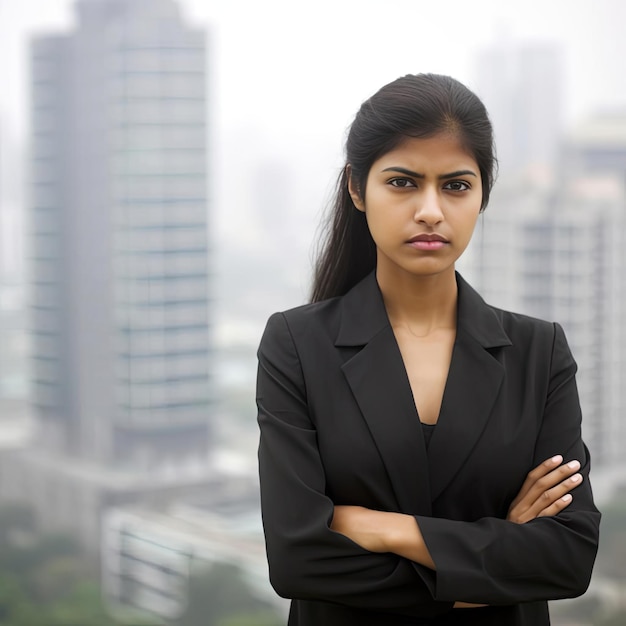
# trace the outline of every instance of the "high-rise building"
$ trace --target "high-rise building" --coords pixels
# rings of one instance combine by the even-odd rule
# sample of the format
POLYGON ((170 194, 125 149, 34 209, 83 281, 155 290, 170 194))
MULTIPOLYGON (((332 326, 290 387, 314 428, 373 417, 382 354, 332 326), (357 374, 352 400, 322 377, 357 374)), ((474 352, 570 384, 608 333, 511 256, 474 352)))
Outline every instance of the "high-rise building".
POLYGON ((567 178, 575 178, 583 174, 599 176, 611 175, 620 178, 623 184, 626 185, 626 106, 600 112, 582 121, 573 127, 565 138, 561 152, 561 175, 567 178))
POLYGON ((476 90, 486 106, 493 123, 502 179, 531 175, 535 178, 543 179, 548 177, 556 159, 563 125, 562 99, 563 95, 563 71, 561 50, 555 43, 534 41, 523 42, 507 41, 484 49, 480 52, 476 66, 476 90))
POLYGON ((626 428, 623 417, 626 406, 626 389, 623 384, 626 374, 626 278, 623 271, 626 261, 626 109, 598 113, 575 125, 565 137, 558 180, 563 181, 563 189, 555 208, 556 222, 554 232, 555 249, 559 256, 554 267, 554 316, 562 321, 575 340, 582 369, 580 379, 581 399, 590 417, 588 429, 590 444, 596 452, 596 464, 615 465, 623 462, 623 449, 626 444, 626 428))
POLYGON ((563 156, 557 170, 556 185, 544 187, 521 181, 504 181, 495 188, 490 207, 480 224, 466 264, 474 283, 488 301, 496 305, 562 323, 579 366, 578 383, 584 417, 584 434, 594 457, 594 465, 609 467, 621 463, 626 439, 623 414, 626 409, 626 391, 623 382, 626 372, 626 278, 623 271, 626 259, 626 117, 612 114, 596 117, 576 127, 565 136, 563 156))
POLYGON ((622 269, 626 260, 626 194, 616 177, 581 177, 575 183, 563 184, 557 193, 504 186, 495 193, 473 244, 475 248, 466 265, 474 284, 490 304, 561 323, 579 367, 577 379, 584 418, 584 436, 593 454, 595 467, 610 466, 622 462, 626 433, 622 418, 626 405, 626 393, 622 384, 626 373, 626 328, 626 284, 622 269))
POLYGON ((623 274, 626 244, 626 115, 621 111, 600 113, 566 132, 562 129, 560 52, 554 45, 531 42, 524 44, 509 43, 483 52, 478 64, 478 89, 493 120, 501 170, 487 213, 482 218, 464 267, 476 286, 491 304, 562 323, 579 367, 578 383, 584 418, 584 435, 593 455, 595 467, 612 467, 622 462, 620 450, 626 445, 626 430, 620 418, 626 406, 626 392, 622 382, 626 373, 626 334, 623 323, 626 313, 626 280, 623 274))
POLYGON ((185 25, 175 0, 77 0, 77 26, 71 34, 37 36, 32 43, 32 171, 30 191, 31 269, 32 388, 41 444, 63 454, 136 469, 204 464, 209 447, 210 379, 209 290, 207 200, 207 84, 205 33, 185 25))

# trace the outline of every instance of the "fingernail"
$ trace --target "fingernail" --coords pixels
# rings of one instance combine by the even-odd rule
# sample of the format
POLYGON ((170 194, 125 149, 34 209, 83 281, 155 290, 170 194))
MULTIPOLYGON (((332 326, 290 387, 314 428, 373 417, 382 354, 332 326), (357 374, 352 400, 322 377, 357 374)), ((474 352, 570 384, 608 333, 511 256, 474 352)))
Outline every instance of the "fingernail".
POLYGON ((575 460, 571 461, 567 464, 569 468, 574 469, 576 469, 581 466, 580 465, 579 461, 575 460))
POLYGON ((583 477, 579 474, 575 474, 570 478, 571 482, 575 483, 579 482, 582 478, 583 477))
POLYGON ((563 502, 568 502, 572 500, 572 496, 570 494, 566 494, 561 498, 563 502))
POLYGON ((563 459, 564 458, 560 455, 556 455, 552 457, 551 461, 554 463, 560 463, 563 459))

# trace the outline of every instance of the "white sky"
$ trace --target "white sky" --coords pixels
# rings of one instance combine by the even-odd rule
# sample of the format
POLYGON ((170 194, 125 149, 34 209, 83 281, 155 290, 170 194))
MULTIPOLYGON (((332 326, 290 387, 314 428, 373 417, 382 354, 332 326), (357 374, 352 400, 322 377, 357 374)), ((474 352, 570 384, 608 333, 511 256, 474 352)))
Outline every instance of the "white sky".
MULTIPOLYGON (((309 3, 280 0, 178 0, 186 16, 199 27, 211 26, 214 80, 217 98, 214 114, 222 127, 262 129, 281 141, 299 135, 304 121, 310 135, 336 136, 336 128, 344 129, 361 101, 381 85, 402 74, 429 71, 450 74, 472 85, 474 53, 476 49, 500 40, 548 39, 563 42, 567 63, 567 118, 575 117, 601 102, 626 98, 626 81, 622 67, 626 3, 619 0, 527 0, 523 2, 505 2, 501 0, 446 0, 319 0, 309 3)), ((2 80, 0 107, 15 123, 22 124, 26 82, 25 65, 27 38, 34 31, 50 31, 72 23, 72 0, 0 0, 0 76, 2 80)))

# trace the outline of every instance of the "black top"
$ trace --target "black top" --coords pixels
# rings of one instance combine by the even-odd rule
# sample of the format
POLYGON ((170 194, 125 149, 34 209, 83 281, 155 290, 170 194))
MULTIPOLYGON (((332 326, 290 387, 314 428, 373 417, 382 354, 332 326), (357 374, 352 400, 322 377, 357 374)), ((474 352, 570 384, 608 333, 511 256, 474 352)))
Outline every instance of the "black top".
POLYGON ((425 442, 426 448, 428 449, 435 428, 435 424, 428 424, 421 421, 422 430, 425 442))

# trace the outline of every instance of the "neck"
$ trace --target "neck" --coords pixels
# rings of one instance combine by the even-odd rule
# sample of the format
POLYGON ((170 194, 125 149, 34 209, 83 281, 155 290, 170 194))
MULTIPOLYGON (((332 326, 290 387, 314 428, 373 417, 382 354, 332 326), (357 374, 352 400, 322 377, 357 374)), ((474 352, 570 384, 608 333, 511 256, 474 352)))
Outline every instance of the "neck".
POLYGON ((377 269, 376 276, 388 316, 393 327, 406 326, 413 335, 425 336, 438 329, 456 329, 457 289, 456 278, 453 267, 452 269, 441 274, 429 276, 419 276, 405 274, 389 276, 384 270, 377 269))

